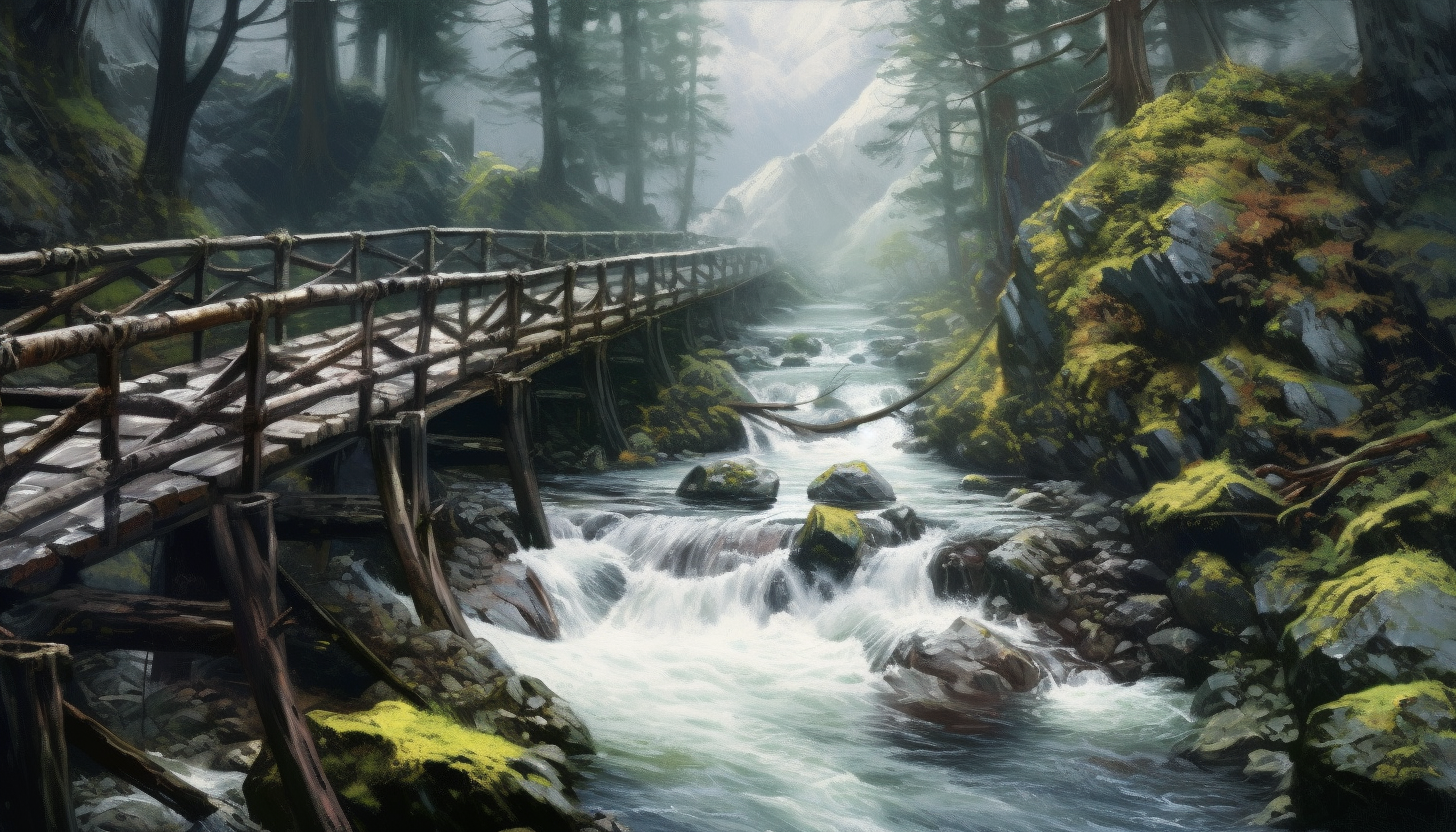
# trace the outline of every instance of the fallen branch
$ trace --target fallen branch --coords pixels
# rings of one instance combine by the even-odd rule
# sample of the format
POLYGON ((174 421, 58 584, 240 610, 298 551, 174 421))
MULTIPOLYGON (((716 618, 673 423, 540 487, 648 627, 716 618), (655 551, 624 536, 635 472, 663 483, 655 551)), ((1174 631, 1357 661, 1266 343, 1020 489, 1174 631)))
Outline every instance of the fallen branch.
POLYGON ((961 370, 985 345, 996 324, 994 319, 985 328, 975 343, 962 357, 919 390, 883 408, 864 415, 828 424, 815 424, 786 418, 768 409, 743 411, 750 415, 757 416, 798 431, 825 434, 842 432, 893 414, 926 395, 961 370))

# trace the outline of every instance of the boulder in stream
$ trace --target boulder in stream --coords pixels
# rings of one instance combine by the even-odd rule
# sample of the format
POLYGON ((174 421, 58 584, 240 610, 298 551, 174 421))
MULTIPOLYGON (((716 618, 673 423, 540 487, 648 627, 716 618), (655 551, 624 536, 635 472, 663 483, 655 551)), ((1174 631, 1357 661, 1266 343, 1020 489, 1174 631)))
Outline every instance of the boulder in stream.
POLYGON ((1207 552, 1198 552, 1188 557, 1170 580, 1169 595, 1181 618, 1192 628, 1207 635, 1235 637, 1257 622, 1255 603, 1248 581, 1221 556, 1207 552))
POLYGON ((994 711, 1010 696, 1035 690, 1044 678, 1041 668, 1028 654, 973 619, 961 617, 945 632, 929 638, 913 637, 898 647, 892 660, 895 665, 886 672, 885 679, 894 691, 896 708, 955 729, 976 729, 980 727, 974 716, 994 711))
POLYGON ((793 538, 789 561, 808 575, 822 571, 836 581, 843 581, 857 569, 862 557, 866 536, 854 511, 829 506, 815 505, 811 510, 803 526, 793 538))
POLYGON ((704 502, 729 503, 770 503, 776 500, 780 482, 776 473, 749 457, 737 457, 702 463, 694 466, 682 481, 676 492, 680 498, 704 502))
MULTIPOLYGON (((526 827, 543 832, 574 832, 592 821, 574 806, 562 778, 567 758, 554 745, 528 749, 500 737, 459 725, 447 716, 420 710, 404 702, 386 701, 365 712, 346 714, 316 711, 307 714, 325 772, 357 832, 393 832, 400 829, 431 828, 498 830, 526 827)), ((268 828, 282 832, 295 829, 274 757, 265 747, 243 786, 251 816, 268 828)))
POLYGON ((893 487, 874 469, 862 460, 834 464, 818 476, 808 487, 808 497, 817 503, 847 508, 860 507, 894 502, 896 498, 893 487))

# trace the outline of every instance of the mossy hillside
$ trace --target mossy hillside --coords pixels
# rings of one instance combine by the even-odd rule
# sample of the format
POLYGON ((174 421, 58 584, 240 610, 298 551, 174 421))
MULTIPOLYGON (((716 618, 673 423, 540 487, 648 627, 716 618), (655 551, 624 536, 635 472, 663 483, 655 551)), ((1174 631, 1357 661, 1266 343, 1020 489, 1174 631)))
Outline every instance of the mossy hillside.
POLYGON ((679 367, 677 384, 659 391, 656 404, 640 408, 641 421, 627 431, 629 435, 640 430, 651 438, 658 449, 668 453, 684 451, 711 452, 733 449, 740 446, 746 438, 739 414, 723 404, 729 401, 747 401, 751 398, 719 351, 705 350, 694 356, 684 356, 679 367))
MULTIPOLYGON (((990 350, 930 397, 925 433, 937 447, 998 471, 1025 468, 1031 443, 1062 448, 1090 436, 1108 450, 1143 432, 1165 428, 1182 437, 1179 407, 1198 393, 1196 361, 1177 357, 1187 333, 1153 333, 1131 307, 1101 290, 1104 269, 1128 269, 1139 257, 1169 246, 1168 217, 1185 203, 1226 218, 1211 292, 1220 299, 1226 333, 1205 358, 1239 354, 1252 371, 1236 430, 1267 432, 1272 439, 1260 447, 1282 459, 1307 460, 1331 442, 1358 444, 1372 429, 1402 416, 1386 405, 1390 390, 1430 386, 1428 369, 1380 365, 1371 386, 1351 389, 1367 405, 1358 422, 1320 431, 1315 438, 1286 412, 1279 389, 1286 381, 1333 383, 1314 374, 1297 340, 1280 324, 1291 305, 1308 299, 1321 316, 1350 322, 1375 353, 1393 332, 1415 337, 1395 301, 1362 287, 1352 243, 1336 232, 1362 206, 1351 176, 1364 167, 1387 165, 1362 145, 1345 120, 1351 82, 1318 77, 1276 77, 1249 68, 1228 66, 1214 73, 1199 90, 1175 90, 1144 107, 1132 124, 1103 136, 1098 157, 1067 190, 1024 224, 1022 233, 1034 256, 1036 282, 1064 348, 1062 366, 1041 389, 1009 390, 990 350), (1073 250, 1057 227, 1060 205, 1073 201, 1097 208, 1107 219, 1084 252, 1073 250), (1133 418, 1114 419, 1109 396, 1116 394, 1133 418)), ((1401 395, 1405 405, 1428 398, 1401 395)), ((962 343, 947 348, 947 362, 962 343)))
MULTIPOLYGON (((380 832, 414 828, 449 828, 503 830, 526 826, 539 830, 576 830, 576 817, 556 784, 522 761, 530 758, 527 750, 502 738, 461 726, 447 717, 423 711, 403 702, 386 701, 365 712, 349 714, 316 711, 307 715, 328 778, 357 831, 380 832)), ((277 767, 267 752, 257 760, 244 785, 251 816, 268 828, 282 831, 296 828, 288 812, 277 767)))

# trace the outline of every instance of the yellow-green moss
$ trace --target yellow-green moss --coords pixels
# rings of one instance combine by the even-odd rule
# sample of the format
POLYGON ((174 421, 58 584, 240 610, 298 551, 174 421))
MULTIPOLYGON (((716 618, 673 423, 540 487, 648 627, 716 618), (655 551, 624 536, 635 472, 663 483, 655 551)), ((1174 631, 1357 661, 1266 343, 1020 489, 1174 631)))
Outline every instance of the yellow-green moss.
POLYGON ((1229 506, 1223 504, 1227 499, 1229 487, 1235 485, 1242 487, 1277 504, 1279 499, 1264 481, 1256 478, 1240 468, 1222 459, 1208 461, 1189 467, 1176 479, 1156 485, 1129 509, 1130 515, 1146 528, 1160 528, 1170 523, 1196 519, 1198 515, 1218 510, 1229 510, 1229 506))
POLYGON ((1375 596, 1382 593, 1398 592, 1416 585, 1429 585, 1449 594, 1456 595, 1456 570, 1426 551, 1403 551, 1372 559, 1337 578, 1320 584, 1306 603, 1303 614, 1290 625, 1289 630, 1308 631, 1312 637, 1303 649, 1307 652, 1333 643, 1338 636, 1339 628, 1375 596))
POLYGON ((1339 769, 1344 758, 1358 752, 1364 760, 1379 759, 1375 767, 1353 772, 1386 786, 1396 786, 1442 776, 1436 766, 1446 754, 1435 746, 1439 743, 1449 748, 1456 740, 1456 691, 1438 681, 1420 681, 1407 684, 1377 686, 1347 695, 1313 710, 1309 718, 1314 742, 1322 747, 1323 754, 1339 769), (1365 730, 1346 724, 1353 722, 1365 730))
POLYGON ((629 435, 640 430, 652 439, 657 448, 670 454, 685 450, 704 452, 727 450, 740 446, 745 436, 738 412, 725 406, 724 402, 750 400, 751 396, 738 382, 731 366, 720 358, 721 352, 705 350, 697 356, 684 356, 680 365, 677 384, 659 391, 657 404, 641 408, 641 421, 628 430, 629 435))

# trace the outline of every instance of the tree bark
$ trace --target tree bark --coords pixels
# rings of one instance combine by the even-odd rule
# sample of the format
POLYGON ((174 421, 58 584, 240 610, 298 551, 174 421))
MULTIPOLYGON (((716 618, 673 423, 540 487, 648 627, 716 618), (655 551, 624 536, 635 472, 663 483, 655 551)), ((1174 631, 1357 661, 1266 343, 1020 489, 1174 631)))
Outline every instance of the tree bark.
POLYGON ((1112 100, 1112 113, 1118 124, 1124 125, 1131 121, 1140 107, 1155 97, 1148 63, 1140 0, 1110 0, 1105 15, 1108 62, 1107 86, 1112 100))
POLYGON ((1195 0, 1164 0, 1163 4, 1166 27, 1166 38, 1175 72, 1197 72, 1206 69, 1215 62, 1216 54, 1214 43, 1195 0))
POLYGON ((557 50, 550 31, 550 8, 548 0, 531 0, 532 18, 532 49, 534 53, 542 124, 542 157, 539 182, 547 193, 558 193, 565 187, 565 168, 557 68, 557 50))
POLYGON ((212 47, 202 65, 192 77, 188 77, 188 50, 191 2, 187 0, 156 0, 159 21, 158 64, 154 97, 141 173, 142 182, 164 197, 177 197, 179 193, 191 123, 204 95, 222 66, 238 30, 240 0, 226 0, 222 19, 212 47))
POLYGON ((365 84, 371 90, 376 90, 378 77, 378 60, 380 37, 383 31, 383 26, 374 3, 360 3, 357 9, 358 21, 355 36, 355 60, 353 72, 354 79, 365 84))
MULTIPOLYGON (((1008 138, 1019 126, 1019 109, 1016 97, 1001 83, 983 92, 978 105, 982 118, 983 138, 981 152, 983 167, 985 201, 983 208, 992 228, 1003 230, 1006 226, 1004 205, 1005 151, 1008 138)), ((979 5, 980 15, 978 40, 982 47, 981 53, 987 65, 994 68, 1008 68, 1016 64, 1012 48, 1003 45, 1011 39, 1007 26, 1006 0, 984 0, 979 5)), ((997 262, 1009 273, 1011 258, 1010 239, 1017 231, 1013 228, 997 236, 997 262)), ((990 281, 999 289, 1000 279, 990 281)))
POLYGON ((624 205, 634 221, 642 217, 645 207, 645 115, 643 109, 643 94, 642 61, 643 44, 639 0, 619 0, 619 14, 621 35, 624 88, 623 112, 624 116, 624 205))
POLYGON ((31 57, 39 64, 50 71, 56 82, 56 92, 62 96, 75 96, 90 92, 90 84, 83 60, 84 28, 92 0, 36 0, 18 27, 21 39, 31 57))
POLYGON ((386 101, 384 123, 386 132, 397 138, 405 138, 416 130, 419 122, 422 94, 420 86, 420 68, 416 42, 418 26, 416 16, 397 10, 390 16, 386 29, 387 50, 385 80, 385 95, 386 101))
POLYGON ((290 34, 293 70, 288 111, 298 117, 295 151, 295 202, 309 207, 330 196, 343 184, 344 176, 332 159, 330 124, 339 115, 338 88, 338 71, 335 0, 292 0, 290 7, 290 34))
POLYGON ((557 42, 557 73, 562 141, 567 183, 588 192, 596 192, 596 159, 592 94, 594 84, 586 53, 585 30, 591 11, 589 0, 559 0, 560 32, 557 42))
POLYGON ((1456 134, 1456 5, 1418 0, 1354 0, 1353 4, 1364 75, 1377 106, 1387 106, 1398 114, 1403 137, 1418 158, 1429 149, 1450 146, 1456 134))
POLYGON ((0 641, 0 785, 0 832, 73 832, 77 828, 71 798, 68 752, 65 736, 61 677, 71 659, 65 645, 5 640, 0 641))

